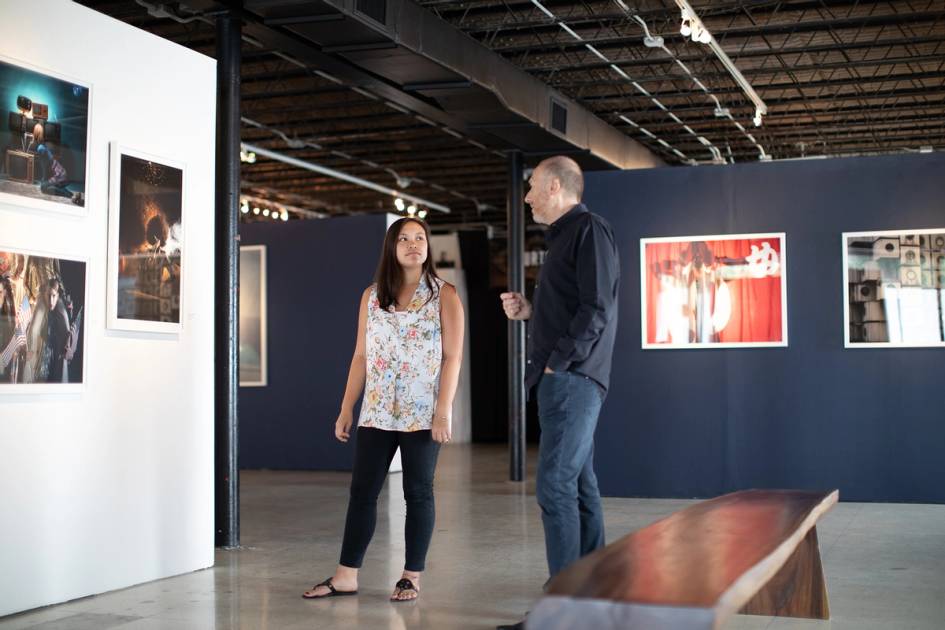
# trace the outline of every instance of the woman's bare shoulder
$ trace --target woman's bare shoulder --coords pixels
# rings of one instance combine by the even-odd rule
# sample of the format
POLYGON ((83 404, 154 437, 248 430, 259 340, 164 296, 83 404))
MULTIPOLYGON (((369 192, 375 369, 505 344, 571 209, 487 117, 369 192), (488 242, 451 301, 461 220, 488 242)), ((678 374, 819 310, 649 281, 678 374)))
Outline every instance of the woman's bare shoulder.
POLYGON ((446 297, 447 299, 451 299, 458 296, 458 293, 454 285, 441 279, 438 279, 440 283, 440 297, 446 297))
POLYGON ((445 298, 446 302, 456 303, 460 302, 459 294, 454 285, 445 281, 441 281, 442 285, 440 289, 440 294, 441 298, 445 298))

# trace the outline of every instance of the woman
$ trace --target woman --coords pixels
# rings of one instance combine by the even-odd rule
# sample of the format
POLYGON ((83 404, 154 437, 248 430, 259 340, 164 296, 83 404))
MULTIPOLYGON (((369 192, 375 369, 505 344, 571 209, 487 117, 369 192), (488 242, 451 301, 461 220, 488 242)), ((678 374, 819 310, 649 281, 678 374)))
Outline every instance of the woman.
POLYGON ((357 594, 358 572, 375 528, 376 502, 396 450, 399 446, 403 465, 403 486, 407 508, 405 534, 406 560, 402 577, 396 584, 390 601, 411 601, 420 595, 420 579, 434 526, 433 476, 440 444, 451 440, 451 409, 457 385, 462 355, 464 327, 463 308, 454 287, 437 277, 429 250, 429 229, 423 221, 408 217, 395 222, 387 231, 374 285, 365 290, 361 299, 357 339, 340 413, 335 424, 335 437, 347 443, 353 419, 353 408, 363 389, 364 395, 358 425, 354 468, 340 561, 334 575, 302 594, 308 599, 357 594))

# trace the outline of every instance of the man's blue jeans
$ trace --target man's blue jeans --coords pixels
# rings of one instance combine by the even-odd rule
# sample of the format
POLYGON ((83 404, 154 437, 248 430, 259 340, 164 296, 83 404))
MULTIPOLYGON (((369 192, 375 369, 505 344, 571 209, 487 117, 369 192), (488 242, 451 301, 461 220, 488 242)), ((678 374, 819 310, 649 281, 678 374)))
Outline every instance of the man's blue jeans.
POLYGON ((537 499, 541 508, 549 572, 552 577, 572 562, 605 544, 603 514, 597 480, 593 468, 594 434, 604 396, 603 389, 593 380, 573 372, 544 373, 538 386, 539 419, 541 430, 537 479, 537 499))

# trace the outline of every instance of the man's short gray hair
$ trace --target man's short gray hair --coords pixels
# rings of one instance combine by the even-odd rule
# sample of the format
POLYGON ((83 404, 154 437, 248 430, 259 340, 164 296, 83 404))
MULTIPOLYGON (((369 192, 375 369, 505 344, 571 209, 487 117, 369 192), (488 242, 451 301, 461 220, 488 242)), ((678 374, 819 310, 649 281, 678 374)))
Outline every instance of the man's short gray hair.
POLYGON ((583 173, 579 165, 572 159, 565 156, 554 156, 541 162, 541 166, 545 168, 547 175, 558 179, 563 190, 575 196, 578 201, 582 199, 584 184, 584 180, 583 173))

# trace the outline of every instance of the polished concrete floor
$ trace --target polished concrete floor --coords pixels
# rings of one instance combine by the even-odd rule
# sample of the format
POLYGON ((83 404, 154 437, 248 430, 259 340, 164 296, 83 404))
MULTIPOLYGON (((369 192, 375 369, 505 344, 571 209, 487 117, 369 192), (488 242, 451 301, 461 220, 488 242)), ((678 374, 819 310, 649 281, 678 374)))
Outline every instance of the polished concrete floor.
MULTIPOLYGON (((504 481, 508 469, 503 448, 453 445, 442 450, 436 483, 438 518, 419 602, 392 604, 386 600, 402 568, 404 506, 396 474, 381 499, 377 532, 362 570, 359 596, 318 601, 302 600, 301 591, 331 574, 337 560, 346 504, 349 475, 340 473, 246 472, 242 474, 242 550, 218 552, 214 568, 0 619, 0 630, 29 628, 39 630, 90 630, 319 629, 486 628, 517 620, 539 594, 546 574, 540 516, 534 500, 534 483, 518 484, 504 481)), ((940 630, 945 627, 945 506, 841 503, 823 518, 818 527, 833 616, 830 622, 744 616, 736 616, 724 627, 734 629, 940 630)), ((644 526, 690 503, 684 500, 605 499, 606 522, 610 539, 644 526)))

